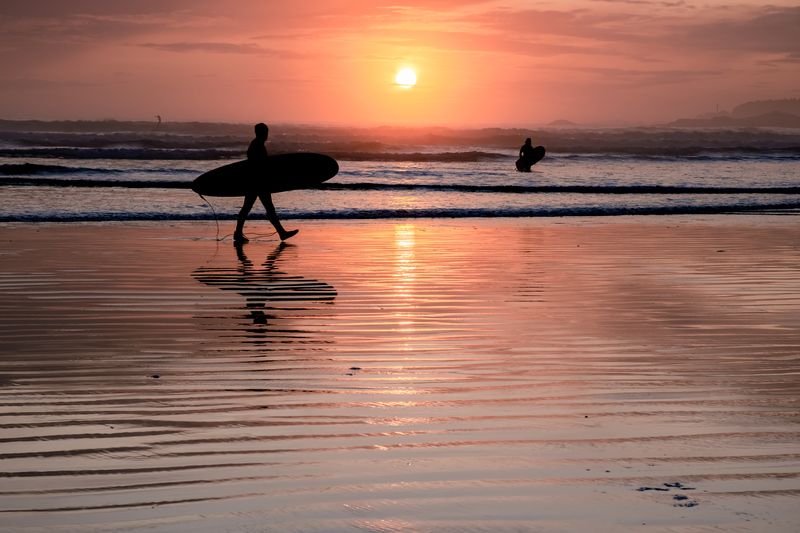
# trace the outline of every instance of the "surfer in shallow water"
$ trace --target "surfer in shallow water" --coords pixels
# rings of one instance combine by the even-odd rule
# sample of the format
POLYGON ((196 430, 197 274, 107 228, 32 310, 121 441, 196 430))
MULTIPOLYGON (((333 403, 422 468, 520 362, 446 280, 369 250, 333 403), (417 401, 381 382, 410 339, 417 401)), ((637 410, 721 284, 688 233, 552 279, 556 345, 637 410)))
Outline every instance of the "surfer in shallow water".
POLYGON ((532 147, 532 138, 526 138, 526 139, 519 152, 519 158, 516 162, 516 167, 518 171, 525 172, 530 172, 532 166, 543 158, 545 153, 544 147, 540 146, 532 147))
MULTIPOLYGON (((288 230, 284 229, 278 217, 271 198, 271 194, 267 192, 257 193, 251 193, 245 196, 243 205, 238 215, 236 228, 233 239, 235 244, 242 244, 249 241, 243 232, 245 221, 257 198, 260 199, 266 210, 268 218, 277 231, 282 242, 297 234, 299 230, 288 230)), ((263 123, 255 124, 255 138, 251 141, 247 151, 247 160, 258 166, 266 167, 268 153, 265 145, 269 132, 268 126, 263 123)))
POLYGON ((533 152, 532 139, 527 137, 519 152, 519 157, 524 160, 528 160, 533 159, 534 155, 533 152))

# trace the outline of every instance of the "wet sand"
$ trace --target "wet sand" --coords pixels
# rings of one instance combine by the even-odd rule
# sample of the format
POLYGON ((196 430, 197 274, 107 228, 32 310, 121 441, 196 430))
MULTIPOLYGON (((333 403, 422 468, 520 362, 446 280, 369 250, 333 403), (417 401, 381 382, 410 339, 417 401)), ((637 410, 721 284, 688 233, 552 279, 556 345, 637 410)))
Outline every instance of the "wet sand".
MULTIPOLYGON (((4 531, 269 531, 292 532, 718 531, 798 531, 800 519, 800 217, 740 216, 623 218, 605 219, 289 222, 302 233, 283 248, 266 235, 237 250, 229 242, 216 243, 214 223, 37 224, 0 226, 0 461, 0 528, 4 531)), ((266 232, 266 222, 249 222, 250 233, 266 232)))

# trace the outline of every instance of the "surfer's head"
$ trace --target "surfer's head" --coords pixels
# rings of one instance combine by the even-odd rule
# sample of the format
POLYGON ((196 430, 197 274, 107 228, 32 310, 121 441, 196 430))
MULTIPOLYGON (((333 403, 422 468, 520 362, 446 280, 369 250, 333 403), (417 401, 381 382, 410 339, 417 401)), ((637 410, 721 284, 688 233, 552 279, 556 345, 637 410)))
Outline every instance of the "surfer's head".
POLYGON ((528 145, 530 145, 532 143, 532 139, 530 138, 526 138, 525 140, 525 144, 528 145))
POLYGON ((268 136, 269 130, 268 126, 264 123, 257 123, 254 128, 256 137, 258 138, 262 138, 266 139, 268 136))

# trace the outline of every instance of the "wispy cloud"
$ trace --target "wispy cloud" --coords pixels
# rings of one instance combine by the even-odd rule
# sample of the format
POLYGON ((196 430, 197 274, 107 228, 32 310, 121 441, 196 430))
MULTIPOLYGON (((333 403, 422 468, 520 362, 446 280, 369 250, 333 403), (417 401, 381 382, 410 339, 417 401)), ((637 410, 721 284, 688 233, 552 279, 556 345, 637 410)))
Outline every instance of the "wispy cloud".
POLYGON ((597 67, 559 67, 543 67, 549 70, 557 70, 575 72, 585 75, 590 75, 596 78, 599 84, 607 84, 634 87, 651 87, 700 82, 715 78, 725 73, 724 69, 632 69, 597 67))
POLYGON ((268 51, 255 44, 240 44, 220 42, 173 42, 171 43, 142 43, 140 46, 157 50, 178 53, 192 53, 196 52, 226 54, 255 54, 259 55, 268 53, 268 51))
POLYGON ((693 9, 695 7, 682 0, 671 1, 667 0, 656 1, 650 0, 591 0, 594 2, 612 4, 621 4, 643 6, 659 6, 671 8, 684 7, 693 9))
POLYGON ((725 20, 702 23, 689 28, 685 33, 684 38, 687 45, 705 49, 729 51, 743 51, 781 53, 791 55, 800 53, 800 7, 786 8, 764 7, 745 16, 725 20))

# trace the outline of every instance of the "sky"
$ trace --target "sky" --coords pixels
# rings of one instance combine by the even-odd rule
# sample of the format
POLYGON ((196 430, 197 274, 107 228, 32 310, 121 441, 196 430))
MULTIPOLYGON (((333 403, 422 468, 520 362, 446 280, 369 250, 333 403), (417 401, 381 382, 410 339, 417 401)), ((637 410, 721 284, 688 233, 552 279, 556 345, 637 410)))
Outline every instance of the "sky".
POLYGON ((800 7, 796 0, 751 1, 549 0, 487 1, 417 0, 260 0, 2 0, 0 10, 0 119, 101 119, 186 121, 253 122, 354 125, 531 126, 561 120, 598 125, 657 123, 733 107, 748 100, 800 98, 800 7), (397 71, 406 66, 417 73, 417 85, 406 89, 393 82, 397 71))

